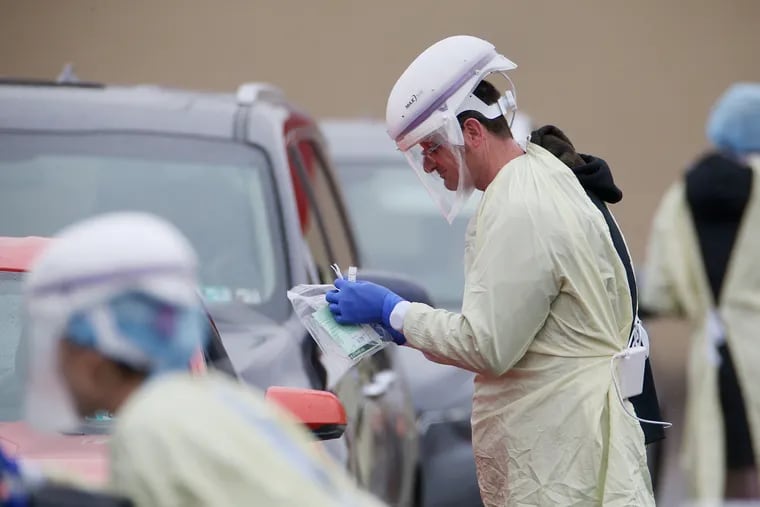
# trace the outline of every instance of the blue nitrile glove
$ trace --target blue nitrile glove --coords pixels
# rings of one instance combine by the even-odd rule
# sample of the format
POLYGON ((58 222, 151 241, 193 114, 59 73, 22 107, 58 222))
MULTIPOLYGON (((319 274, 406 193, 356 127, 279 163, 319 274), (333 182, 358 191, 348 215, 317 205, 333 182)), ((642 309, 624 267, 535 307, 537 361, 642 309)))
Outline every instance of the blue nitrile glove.
POLYGON ((390 321, 390 314, 398 303, 404 300, 401 297, 384 287, 373 283, 364 281, 350 282, 344 279, 336 279, 334 283, 337 289, 327 293, 326 298, 330 310, 339 324, 368 324, 381 323, 388 328, 391 328, 390 321))
POLYGON ((393 341, 398 345, 402 345, 406 344, 406 339, 404 335, 393 328, 384 324, 376 324, 372 326, 374 330, 378 333, 383 341, 393 341))
POLYGON ((0 481, 3 487, 2 495, 0 495, 0 505, 4 507, 24 507, 28 505, 28 492, 23 490, 22 481, 22 473, 21 468, 17 460, 8 456, 0 448, 0 481))

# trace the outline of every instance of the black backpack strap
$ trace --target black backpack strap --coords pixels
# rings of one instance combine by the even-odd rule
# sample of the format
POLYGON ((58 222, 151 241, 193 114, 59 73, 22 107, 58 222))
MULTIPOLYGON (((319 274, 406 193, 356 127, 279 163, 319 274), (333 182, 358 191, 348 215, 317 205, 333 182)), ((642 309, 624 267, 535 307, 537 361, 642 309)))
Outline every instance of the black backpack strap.
MULTIPOLYGON (((632 331, 635 324, 638 307, 638 297, 633 265, 622 234, 611 213, 604 202, 591 192, 587 191, 587 195, 603 215, 608 227, 615 249, 625 268, 632 301, 633 320, 631 326, 632 331)), ((633 404, 636 414, 640 418, 659 422, 662 418, 654 381, 650 360, 646 358, 643 390, 641 394, 628 400, 633 404)), ((641 422, 642 429, 645 437, 645 443, 648 444, 665 438, 664 428, 659 425, 641 422)))

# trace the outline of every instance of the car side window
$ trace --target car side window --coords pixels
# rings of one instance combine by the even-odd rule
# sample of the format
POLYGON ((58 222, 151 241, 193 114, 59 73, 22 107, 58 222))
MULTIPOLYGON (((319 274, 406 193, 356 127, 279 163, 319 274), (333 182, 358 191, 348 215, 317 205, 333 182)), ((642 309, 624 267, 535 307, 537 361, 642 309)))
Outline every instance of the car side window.
POLYGON ((288 154, 295 192, 302 235, 310 251, 319 276, 319 282, 326 283, 332 280, 330 266, 333 256, 330 246, 327 241, 323 219, 318 213, 314 204, 313 191, 310 181, 314 179, 314 164, 299 147, 296 143, 288 145, 288 154))
POLYGON ((288 152, 299 179, 295 184, 297 189, 308 198, 308 209, 299 208, 303 234, 311 250, 322 281, 329 282, 335 278, 329 266, 337 262, 343 270, 357 262, 353 240, 350 229, 347 223, 340 195, 327 168, 325 159, 319 148, 311 140, 301 140, 295 145, 290 146, 288 152))
POLYGON ((236 379, 237 375, 221 339, 218 331, 210 316, 208 316, 208 326, 206 327, 207 339, 203 355, 207 365, 236 379))
POLYGON ((351 230, 348 224, 345 210, 342 199, 332 175, 327 166, 327 161, 319 146, 312 142, 304 142, 303 150, 313 154, 316 171, 314 182, 314 194, 316 198, 316 205, 327 226, 327 236, 337 263, 344 269, 357 262, 356 250, 351 230))

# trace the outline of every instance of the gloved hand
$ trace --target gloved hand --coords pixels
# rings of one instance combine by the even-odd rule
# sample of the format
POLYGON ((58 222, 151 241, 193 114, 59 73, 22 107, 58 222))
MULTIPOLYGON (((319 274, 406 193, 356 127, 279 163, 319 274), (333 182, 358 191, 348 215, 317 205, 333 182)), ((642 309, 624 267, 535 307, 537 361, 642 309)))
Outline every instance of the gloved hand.
POLYGON ((352 282, 340 278, 335 280, 334 284, 338 290, 329 291, 325 296, 330 310, 339 324, 368 324, 381 323, 391 330, 390 320, 390 314, 398 303, 404 300, 401 297, 386 288, 371 282, 360 281, 352 282))
POLYGON ((28 491, 24 491, 22 467, 17 460, 9 456, 0 448, 0 505, 4 507, 23 507, 27 505, 29 498, 28 491))

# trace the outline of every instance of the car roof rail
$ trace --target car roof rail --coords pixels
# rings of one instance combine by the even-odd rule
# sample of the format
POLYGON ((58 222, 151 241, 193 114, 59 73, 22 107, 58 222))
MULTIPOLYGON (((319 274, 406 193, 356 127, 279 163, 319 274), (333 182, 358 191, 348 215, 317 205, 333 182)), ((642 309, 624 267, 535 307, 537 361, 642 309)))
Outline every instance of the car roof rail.
POLYGON ((105 85, 101 83, 84 81, 74 82, 60 82, 39 78, 28 78, 0 77, 0 85, 19 86, 55 87, 67 88, 105 88, 105 85))
POLYGON ((251 82, 241 84, 238 88, 236 95, 237 104, 244 106, 250 106, 257 100, 267 100, 281 102, 285 100, 285 95, 283 91, 273 84, 262 82, 251 82))
POLYGON ((0 85, 34 86, 67 87, 98 88, 106 88, 102 83, 90 82, 81 81, 74 71, 74 67, 72 63, 66 63, 61 71, 54 81, 53 80, 36 78, 4 78, 0 77, 0 85))

